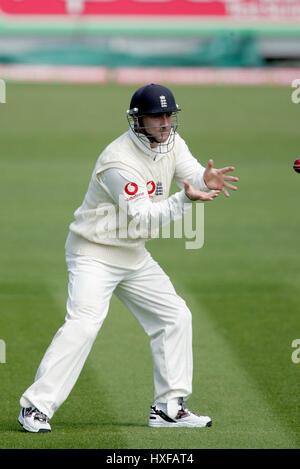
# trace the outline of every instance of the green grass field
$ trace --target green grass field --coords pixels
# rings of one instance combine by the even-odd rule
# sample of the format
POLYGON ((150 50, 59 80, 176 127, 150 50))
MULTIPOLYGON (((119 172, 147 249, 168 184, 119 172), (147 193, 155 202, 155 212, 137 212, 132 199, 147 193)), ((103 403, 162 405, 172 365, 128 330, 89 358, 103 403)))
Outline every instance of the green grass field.
POLYGON ((0 448, 156 448, 182 449, 195 448, 300 448, 299 391, 300 365, 292 362, 292 341, 300 337, 300 256, 299 247, 300 217, 299 212, 300 178, 292 169, 292 161, 300 155, 299 125, 300 105, 291 104, 291 89, 274 88, 173 87, 177 102, 182 107, 180 132, 203 165, 213 156, 217 167, 233 164, 240 179, 239 190, 228 199, 223 196, 205 206, 205 244, 201 250, 186 250, 184 240, 157 239, 148 243, 148 248, 171 278, 177 291, 187 302, 193 314, 194 382, 189 407, 197 412, 212 416, 213 426, 207 429, 151 429, 147 427, 148 413, 153 398, 152 363, 148 338, 130 313, 116 298, 112 300, 111 309, 78 381, 70 396, 51 420, 53 433, 36 435, 23 432, 17 421, 20 395, 32 382, 39 363, 55 332, 63 324, 67 295, 67 276, 64 258, 64 243, 74 211, 81 203, 97 158, 104 146, 127 129, 125 113, 134 87, 26 84, 7 83, 7 104, 0 104, 1 211, 0 312, 0 338, 6 343, 6 363, 0 363, 1 416, 0 421, 0 448))

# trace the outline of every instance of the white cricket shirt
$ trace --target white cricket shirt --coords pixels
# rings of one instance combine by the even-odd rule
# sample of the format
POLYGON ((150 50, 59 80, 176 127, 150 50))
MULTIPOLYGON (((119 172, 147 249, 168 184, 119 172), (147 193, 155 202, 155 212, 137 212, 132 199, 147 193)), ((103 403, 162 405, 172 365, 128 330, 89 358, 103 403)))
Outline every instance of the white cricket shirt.
POLYGON ((117 265, 129 265, 137 264, 142 261, 146 254, 145 241, 151 237, 151 230, 153 226, 158 227, 181 218, 190 207, 192 202, 185 194, 183 181, 187 180, 195 187, 201 190, 208 190, 203 179, 205 169, 192 155, 183 139, 176 133, 175 138, 175 144, 173 150, 165 154, 154 153, 150 148, 146 148, 131 129, 107 146, 97 160, 88 189, 82 204, 74 213, 74 220, 70 226, 70 230, 66 243, 66 248, 68 252, 96 257, 105 262, 117 265), (169 196, 170 187, 173 180, 181 191, 169 196))

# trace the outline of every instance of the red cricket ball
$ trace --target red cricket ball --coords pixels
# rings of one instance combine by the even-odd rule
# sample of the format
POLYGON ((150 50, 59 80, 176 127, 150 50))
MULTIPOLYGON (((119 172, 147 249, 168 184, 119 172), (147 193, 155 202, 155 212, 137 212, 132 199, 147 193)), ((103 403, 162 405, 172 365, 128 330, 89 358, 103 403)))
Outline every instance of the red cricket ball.
POLYGON ((295 160, 293 164, 293 169, 298 173, 300 173, 300 158, 299 158, 295 160))

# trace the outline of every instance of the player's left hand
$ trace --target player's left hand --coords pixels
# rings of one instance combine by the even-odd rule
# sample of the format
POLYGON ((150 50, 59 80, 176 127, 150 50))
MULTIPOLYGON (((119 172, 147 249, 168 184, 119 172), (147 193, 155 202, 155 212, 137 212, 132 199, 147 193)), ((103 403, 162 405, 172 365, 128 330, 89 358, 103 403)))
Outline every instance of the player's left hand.
POLYGON ((234 171, 236 169, 232 166, 228 166, 220 169, 213 168, 214 163, 212 159, 210 159, 204 173, 204 181, 207 187, 212 190, 218 190, 223 192, 226 197, 229 197, 230 195, 226 188, 236 191, 237 187, 227 182, 228 181, 232 181, 236 182, 240 178, 232 176, 227 176, 226 173, 230 171, 234 171))

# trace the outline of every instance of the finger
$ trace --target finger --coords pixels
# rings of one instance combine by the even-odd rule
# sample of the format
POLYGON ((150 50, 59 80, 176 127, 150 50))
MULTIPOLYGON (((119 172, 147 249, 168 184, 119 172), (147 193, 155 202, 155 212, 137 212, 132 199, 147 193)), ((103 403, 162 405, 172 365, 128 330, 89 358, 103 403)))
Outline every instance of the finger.
POLYGON ((207 193, 199 191, 198 192, 198 197, 195 199, 194 200, 206 201, 210 201, 217 197, 218 196, 220 191, 218 190, 212 190, 214 191, 207 192, 207 193))
POLYGON ((230 195, 226 189, 222 188, 222 191, 227 198, 231 196, 230 195))
POLYGON ((228 167, 221 168, 219 171, 223 174, 230 171, 234 171, 235 169, 235 167, 231 166, 226 166, 228 167))
POLYGON ((214 161, 211 159, 210 158, 207 165, 207 169, 212 169, 214 164, 214 161))
POLYGON ((229 181, 235 181, 235 182, 239 181, 239 178, 238 177, 230 176, 225 175, 224 178, 224 180, 229 180, 227 181, 231 180, 229 181))
POLYGON ((207 194, 207 200, 212 200, 218 196, 220 191, 218 190, 214 190, 216 191, 211 191, 208 193, 207 194))
POLYGON ((224 181, 224 186, 225 186, 230 189, 236 191, 238 188, 236 186, 229 184, 225 182, 224 181))

